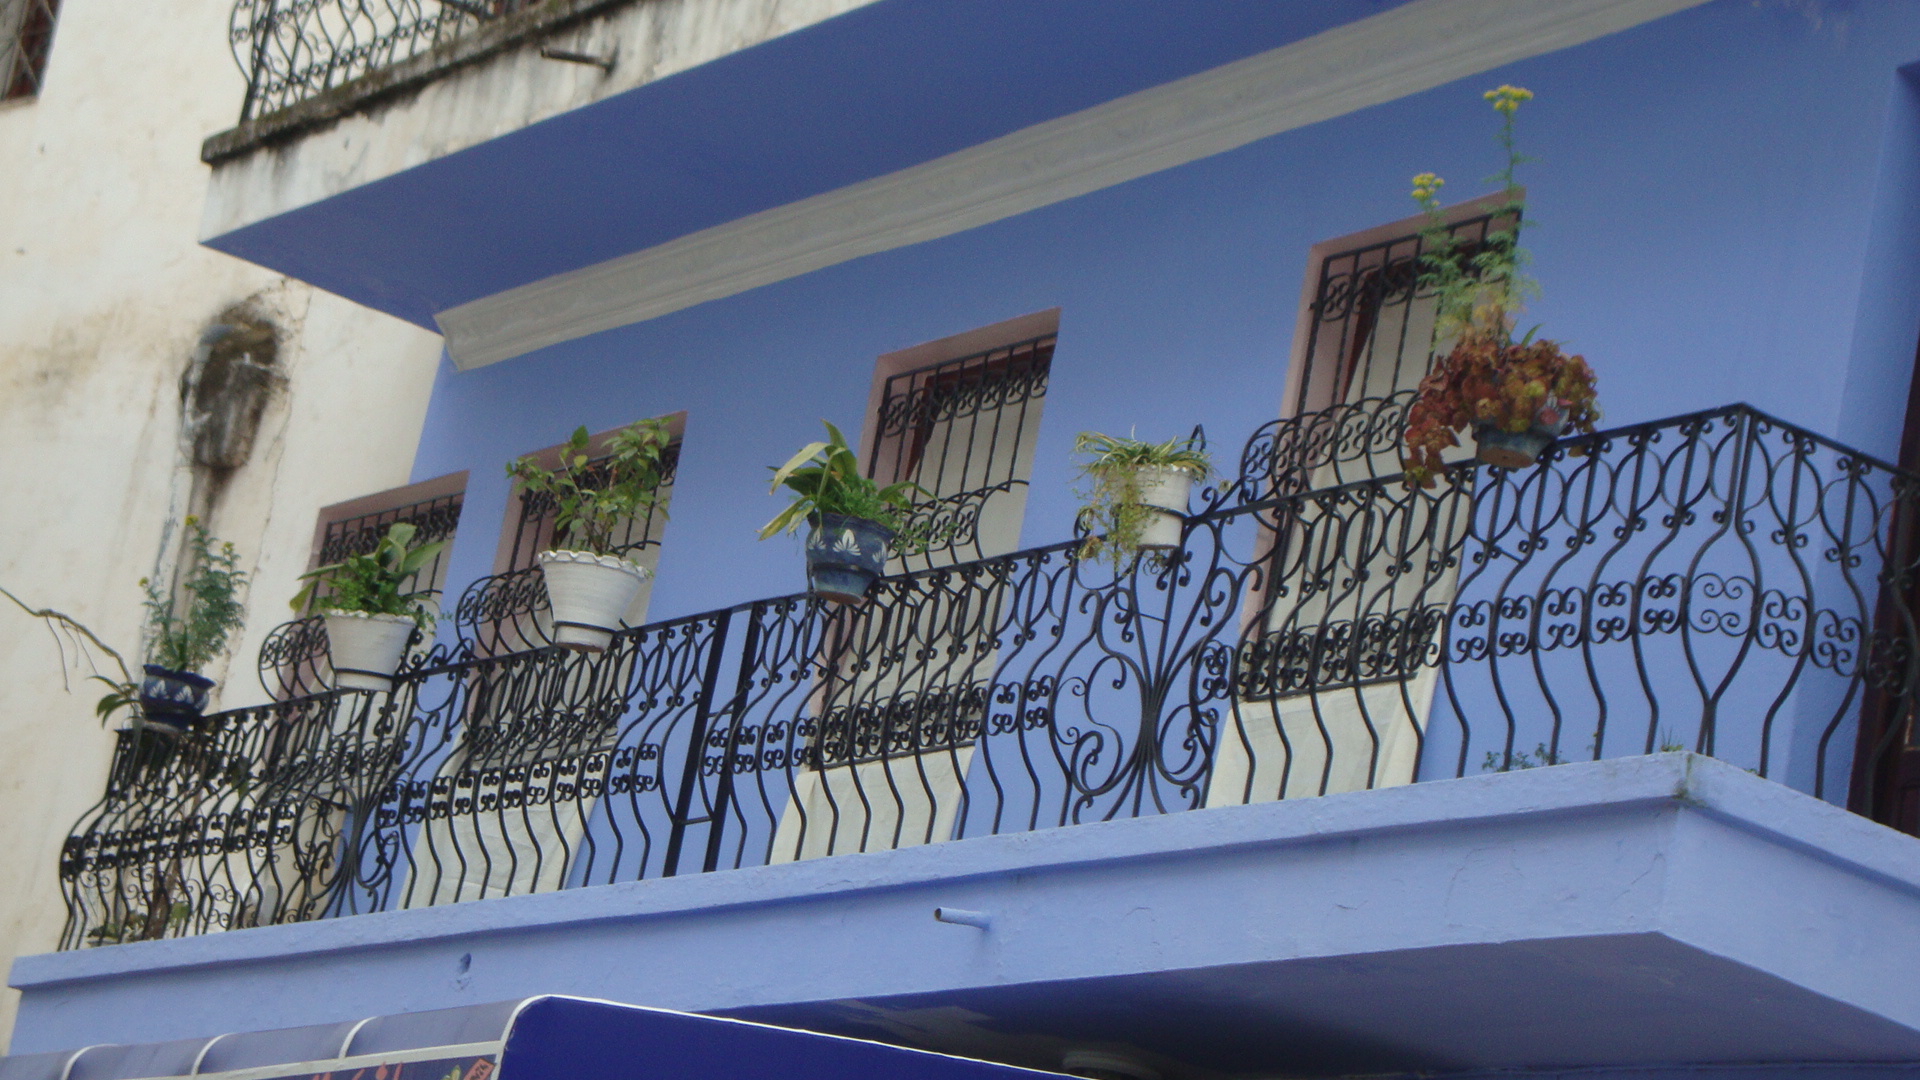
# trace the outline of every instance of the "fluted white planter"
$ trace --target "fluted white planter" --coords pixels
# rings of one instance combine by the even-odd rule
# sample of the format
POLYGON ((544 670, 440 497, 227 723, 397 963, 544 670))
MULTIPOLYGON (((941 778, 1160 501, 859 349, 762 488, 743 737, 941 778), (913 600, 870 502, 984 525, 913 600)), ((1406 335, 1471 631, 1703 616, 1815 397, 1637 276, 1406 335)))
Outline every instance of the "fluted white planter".
POLYGON ((1153 511, 1143 528, 1138 546, 1143 549, 1164 549, 1177 548, 1181 545, 1185 514, 1194 477, 1188 470, 1145 465, 1136 470, 1141 505, 1153 511))
POLYGON ((325 621, 335 688, 385 692, 392 690, 392 679, 400 664, 416 624, 410 616, 335 611, 326 613, 325 621))
POLYGON ((553 619, 555 644, 581 652, 603 652, 648 577, 648 571, 633 562, 616 556, 602 556, 582 551, 552 550, 539 553, 538 560, 544 574, 553 619))

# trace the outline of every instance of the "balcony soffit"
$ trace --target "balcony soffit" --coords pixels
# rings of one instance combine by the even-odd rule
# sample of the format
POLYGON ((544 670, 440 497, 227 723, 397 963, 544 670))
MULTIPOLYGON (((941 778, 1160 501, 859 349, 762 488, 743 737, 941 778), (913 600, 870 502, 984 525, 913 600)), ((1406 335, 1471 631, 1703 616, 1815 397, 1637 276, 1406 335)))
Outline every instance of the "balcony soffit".
POLYGON ((1250 5, 1231 0, 1058 0, 1007 7, 885 0, 401 171, 282 208, 273 189, 311 190, 315 170, 368 153, 379 115, 221 165, 210 188, 204 243, 423 326, 443 329, 457 365, 475 367, 866 255, 975 227, 1524 58, 1577 44, 1689 7, 1700 0, 1411 0, 1335 0, 1315 5, 1250 5))

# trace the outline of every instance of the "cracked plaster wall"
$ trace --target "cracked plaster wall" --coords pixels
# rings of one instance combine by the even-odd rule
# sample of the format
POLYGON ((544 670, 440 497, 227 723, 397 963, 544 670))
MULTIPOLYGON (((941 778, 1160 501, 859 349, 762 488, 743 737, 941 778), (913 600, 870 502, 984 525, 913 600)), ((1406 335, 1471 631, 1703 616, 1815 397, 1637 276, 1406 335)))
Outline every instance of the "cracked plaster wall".
MULTIPOLYGON (((182 517, 197 505, 255 574, 247 627, 229 658, 208 672, 223 681, 218 705, 260 702, 252 658, 304 570, 317 508, 406 482, 440 348, 433 335, 196 245, 209 171, 197 158, 202 138, 233 123, 244 88, 226 47, 229 0, 64 0, 45 87, 39 100, 0 106, 0 462, 0 582, 30 602, 70 612, 138 661, 138 578, 170 567, 182 517), (182 426, 182 381, 206 329, 239 303, 277 328, 275 366, 285 381, 265 395, 256 436, 239 464, 195 467, 192 440, 182 426)), ((68 828, 99 795, 114 740, 93 721, 91 689, 62 690, 59 652, 42 627, 9 606, 0 615, 0 870, 0 959, 52 949, 63 920, 55 859, 68 828)), ((17 994, 0 990, 0 1041, 10 1028, 17 994)), ((237 442, 200 456, 231 461, 237 442)))

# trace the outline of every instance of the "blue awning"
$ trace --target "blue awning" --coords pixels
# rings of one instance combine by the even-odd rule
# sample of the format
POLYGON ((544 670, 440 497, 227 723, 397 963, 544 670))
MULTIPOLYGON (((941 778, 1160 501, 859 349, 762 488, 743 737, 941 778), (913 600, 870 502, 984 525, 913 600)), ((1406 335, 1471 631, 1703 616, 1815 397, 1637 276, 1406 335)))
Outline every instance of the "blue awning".
POLYGON ((189 1076, 236 1080, 650 1080, 977 1080, 1058 1075, 862 1040, 755 1023, 578 998, 548 996, 312 1026, 134 1045, 110 1045, 0 1058, 0 1080, 150 1080, 189 1076))

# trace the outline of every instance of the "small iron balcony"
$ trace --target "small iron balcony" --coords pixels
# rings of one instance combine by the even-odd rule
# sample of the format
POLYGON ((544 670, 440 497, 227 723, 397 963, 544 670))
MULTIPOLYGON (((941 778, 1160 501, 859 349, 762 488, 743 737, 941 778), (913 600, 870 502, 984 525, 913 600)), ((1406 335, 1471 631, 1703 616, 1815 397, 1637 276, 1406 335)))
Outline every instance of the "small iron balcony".
MULTIPOLYGON (((525 12, 529 34, 549 28, 535 8, 555 9, 551 14, 569 19, 612 5, 574 2, 559 5, 539 0, 236 0, 230 19, 229 44, 248 86, 239 119, 242 124, 366 80, 359 89, 368 94, 400 88, 371 77, 458 41, 484 28, 525 12)), ((447 57, 450 62, 477 60, 479 56, 447 57)))

